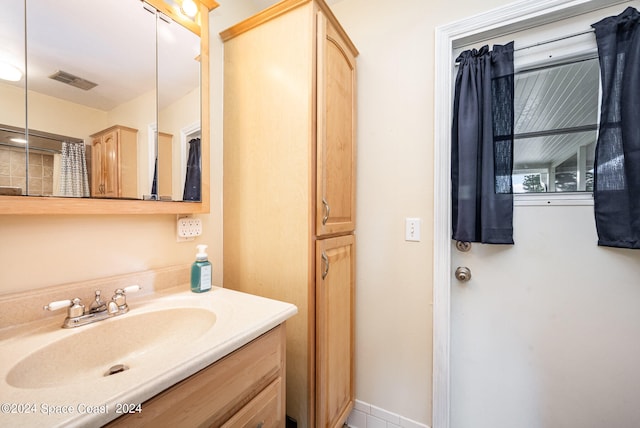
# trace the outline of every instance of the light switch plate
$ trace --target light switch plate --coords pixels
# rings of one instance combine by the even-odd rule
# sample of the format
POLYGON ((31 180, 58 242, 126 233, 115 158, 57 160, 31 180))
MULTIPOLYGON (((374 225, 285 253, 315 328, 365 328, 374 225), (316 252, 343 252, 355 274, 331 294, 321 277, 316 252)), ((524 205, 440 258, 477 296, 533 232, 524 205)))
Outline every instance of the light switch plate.
POLYGON ((405 240, 408 241, 419 242, 421 239, 421 218, 405 218, 405 240))

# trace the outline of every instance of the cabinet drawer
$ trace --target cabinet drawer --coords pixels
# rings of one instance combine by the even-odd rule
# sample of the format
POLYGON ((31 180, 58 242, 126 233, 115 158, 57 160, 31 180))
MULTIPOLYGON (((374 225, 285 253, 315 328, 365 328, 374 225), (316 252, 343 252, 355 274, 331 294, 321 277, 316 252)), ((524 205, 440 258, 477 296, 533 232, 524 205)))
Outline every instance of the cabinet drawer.
POLYGON ((284 384, 282 378, 278 378, 260 393, 250 402, 225 423, 221 428, 264 428, 284 426, 284 397, 282 390, 284 384))
POLYGON ((268 386, 284 375, 283 370, 285 358, 285 327, 281 325, 263 335, 219 361, 171 387, 142 404, 142 413, 122 416, 107 426, 135 427, 220 426, 253 399, 268 386))

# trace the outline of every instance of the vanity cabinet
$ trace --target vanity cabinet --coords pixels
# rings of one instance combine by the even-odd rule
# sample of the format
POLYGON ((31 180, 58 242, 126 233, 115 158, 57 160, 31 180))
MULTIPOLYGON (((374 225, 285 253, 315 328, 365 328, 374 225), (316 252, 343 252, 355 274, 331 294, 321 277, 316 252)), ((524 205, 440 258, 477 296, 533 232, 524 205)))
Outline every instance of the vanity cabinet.
POLYGON ((91 168, 91 197, 114 198, 118 197, 129 198, 138 198, 137 179, 137 129, 116 125, 92 135, 91 168))
POLYGON ((285 364, 286 330, 285 325, 281 324, 238 350, 166 390, 142 404, 140 413, 133 413, 122 416, 108 424, 108 428, 123 427, 196 427, 200 426, 215 427, 283 427, 285 423, 285 364))
POLYGON ((357 50, 327 5, 321 0, 285 0, 222 32, 224 43, 224 113, 223 272, 224 287, 293 303, 298 307, 298 315, 287 322, 287 415, 297 421, 299 427, 341 427, 354 404, 354 306, 355 262, 355 99, 357 50))

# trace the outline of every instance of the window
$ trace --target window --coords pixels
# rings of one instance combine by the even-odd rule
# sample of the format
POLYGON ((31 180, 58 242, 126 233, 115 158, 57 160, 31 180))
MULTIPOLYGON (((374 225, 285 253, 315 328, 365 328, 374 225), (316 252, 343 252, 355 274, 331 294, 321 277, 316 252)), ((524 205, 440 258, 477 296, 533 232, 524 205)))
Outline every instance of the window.
POLYGON ((597 56, 558 64, 545 65, 517 72, 515 77, 514 126, 514 156, 513 179, 514 193, 583 192, 593 191, 593 170, 598 118, 599 96, 599 65, 597 56))
POLYGON ((457 57, 463 50, 477 48, 483 45, 504 44, 512 40, 515 42, 514 110, 513 189, 515 194, 530 195, 558 195, 554 200, 584 198, 587 192, 593 192, 593 170, 600 104, 600 86, 599 65, 595 35, 590 29, 590 25, 605 16, 619 14, 619 8, 615 6, 603 11, 597 11, 540 26, 480 41, 462 43, 454 48, 453 57, 457 57))

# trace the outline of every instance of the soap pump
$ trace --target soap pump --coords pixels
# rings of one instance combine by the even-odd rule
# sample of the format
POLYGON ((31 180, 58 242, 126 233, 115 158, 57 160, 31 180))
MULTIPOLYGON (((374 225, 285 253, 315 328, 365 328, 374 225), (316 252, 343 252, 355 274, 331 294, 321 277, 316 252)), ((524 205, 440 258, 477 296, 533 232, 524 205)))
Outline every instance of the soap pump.
POLYGON ((209 291, 211 287, 212 266, 208 259, 206 251, 207 245, 202 244, 197 246, 196 261, 193 263, 191 271, 191 291, 198 293, 209 291))

